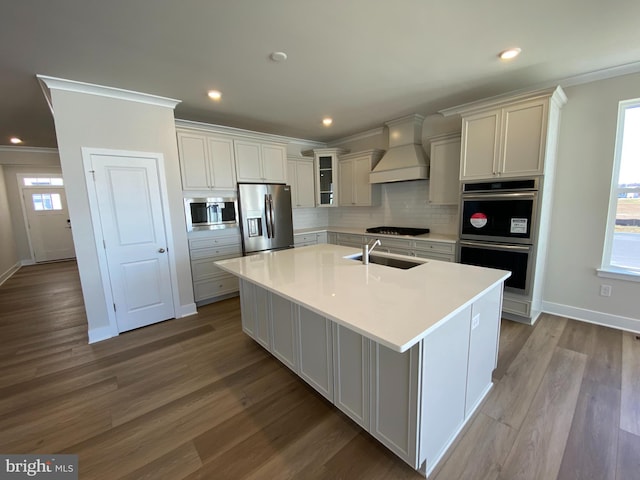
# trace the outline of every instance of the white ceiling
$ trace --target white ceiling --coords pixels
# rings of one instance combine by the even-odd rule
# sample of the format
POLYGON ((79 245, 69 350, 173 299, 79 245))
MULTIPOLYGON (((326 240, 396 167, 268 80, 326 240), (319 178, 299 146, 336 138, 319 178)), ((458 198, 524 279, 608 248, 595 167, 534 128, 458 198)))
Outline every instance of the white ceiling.
POLYGON ((580 74, 625 65, 623 71, 640 71, 640 1, 636 0, 327 0, 2 0, 0 18, 0 145, 8 145, 11 134, 22 137, 27 146, 51 147, 56 145, 53 121, 35 75, 46 75, 180 99, 176 117, 326 142, 383 125, 385 121, 411 113, 431 114, 440 109, 502 93, 550 84, 580 74), (508 64, 497 59, 497 53, 509 46, 521 46, 523 55, 508 64), (212 87, 224 92, 221 103, 213 103, 205 94, 212 87), (284 64, 269 61, 270 52, 285 51, 289 58, 284 64), (327 115, 334 117, 333 127, 322 127, 321 118, 327 115))

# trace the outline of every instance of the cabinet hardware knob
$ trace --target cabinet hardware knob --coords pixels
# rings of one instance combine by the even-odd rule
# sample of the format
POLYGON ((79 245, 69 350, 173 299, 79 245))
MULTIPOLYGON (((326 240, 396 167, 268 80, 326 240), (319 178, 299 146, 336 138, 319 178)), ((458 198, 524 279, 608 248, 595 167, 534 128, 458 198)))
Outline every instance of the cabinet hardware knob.
POLYGON ((158 253, 165 253, 165 249, 163 248, 159 248, 158 251, 158 253))

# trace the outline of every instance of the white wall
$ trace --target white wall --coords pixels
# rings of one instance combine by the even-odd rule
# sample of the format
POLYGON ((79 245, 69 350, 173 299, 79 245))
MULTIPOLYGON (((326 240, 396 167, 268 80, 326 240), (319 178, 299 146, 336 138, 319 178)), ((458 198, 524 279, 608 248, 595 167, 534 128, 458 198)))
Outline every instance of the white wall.
POLYGON ((21 173, 30 174, 61 174, 59 157, 56 149, 20 147, 0 147, 0 165, 4 165, 4 171, 6 190, 11 218, 11 222, 18 259, 23 264, 34 262, 29 246, 26 226, 20 196, 20 189, 18 183, 17 175, 21 173))
POLYGON ((569 102, 562 108, 557 161, 553 211, 551 223, 543 308, 548 311, 576 318, 640 331, 640 283, 596 277, 596 270, 601 264, 608 207, 616 131, 618 101, 640 97, 640 73, 564 88, 569 102), (612 297, 600 297, 600 284, 613 285, 612 297))
POLYGON ((0 285, 11 275, 16 271, 19 266, 19 261, 16 250, 13 235, 13 229, 11 221, 11 217, 5 183, 5 176, 4 167, 0 166, 0 285))
POLYGON ((90 213, 81 152, 81 147, 86 147, 162 153, 164 157, 171 217, 171 230, 174 241, 174 252, 178 278, 180 309, 187 311, 194 305, 190 265, 184 215, 173 110, 165 107, 68 91, 52 90, 52 98, 59 151, 73 228, 74 241, 88 320, 90 340, 96 339, 109 329, 108 313, 99 272, 98 260, 90 213))

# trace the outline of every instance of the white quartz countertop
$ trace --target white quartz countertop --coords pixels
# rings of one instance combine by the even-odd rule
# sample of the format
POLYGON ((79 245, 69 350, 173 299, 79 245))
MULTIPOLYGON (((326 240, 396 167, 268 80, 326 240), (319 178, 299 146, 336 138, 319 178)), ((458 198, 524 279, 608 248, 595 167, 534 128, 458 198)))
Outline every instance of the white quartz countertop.
MULTIPOLYGON (((334 245, 322 244, 218 261, 216 265, 225 270, 303 306, 394 350, 404 352, 427 335, 440 324, 480 297, 488 290, 510 276, 511 272, 427 259, 422 265, 405 270, 375 264, 363 265, 361 262, 343 257, 360 253, 358 249, 334 245)), ((384 255, 412 260, 416 258, 385 254, 384 255)))
POLYGON ((365 228, 333 227, 316 227, 301 229, 297 229, 293 232, 296 236, 298 234, 317 233, 325 231, 329 232, 342 233, 361 235, 366 235, 370 237, 377 237, 400 238, 419 240, 426 240, 450 243, 456 243, 458 239, 456 235, 452 235, 432 233, 414 236, 402 235, 395 235, 367 233, 365 228))

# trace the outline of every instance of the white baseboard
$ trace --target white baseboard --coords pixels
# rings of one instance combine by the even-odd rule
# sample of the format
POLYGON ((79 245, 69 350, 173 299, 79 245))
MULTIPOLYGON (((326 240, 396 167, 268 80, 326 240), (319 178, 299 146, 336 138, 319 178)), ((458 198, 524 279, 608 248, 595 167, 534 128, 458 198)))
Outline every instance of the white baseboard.
POLYGON ((24 259, 20 261, 22 267, 23 266, 27 266, 34 265, 36 264, 35 260, 31 259, 24 259))
POLYGON ((105 327, 93 328, 89 328, 88 334, 89 340, 89 344, 95 343, 101 341, 117 336, 118 336, 118 333, 113 331, 110 325, 105 327))
POLYGON ((14 274, 17 272, 22 265, 19 262, 14 265, 4 272, 0 274, 0 285, 1 285, 6 281, 14 274))
POLYGON ((197 314, 197 310, 196 305, 195 303, 189 303, 191 304, 184 305, 180 305, 176 310, 176 318, 181 318, 197 314))
POLYGON ((551 302, 543 302, 542 306, 543 312, 570 318, 586 322, 633 332, 640 333, 640 319, 637 319, 584 309, 551 302))

